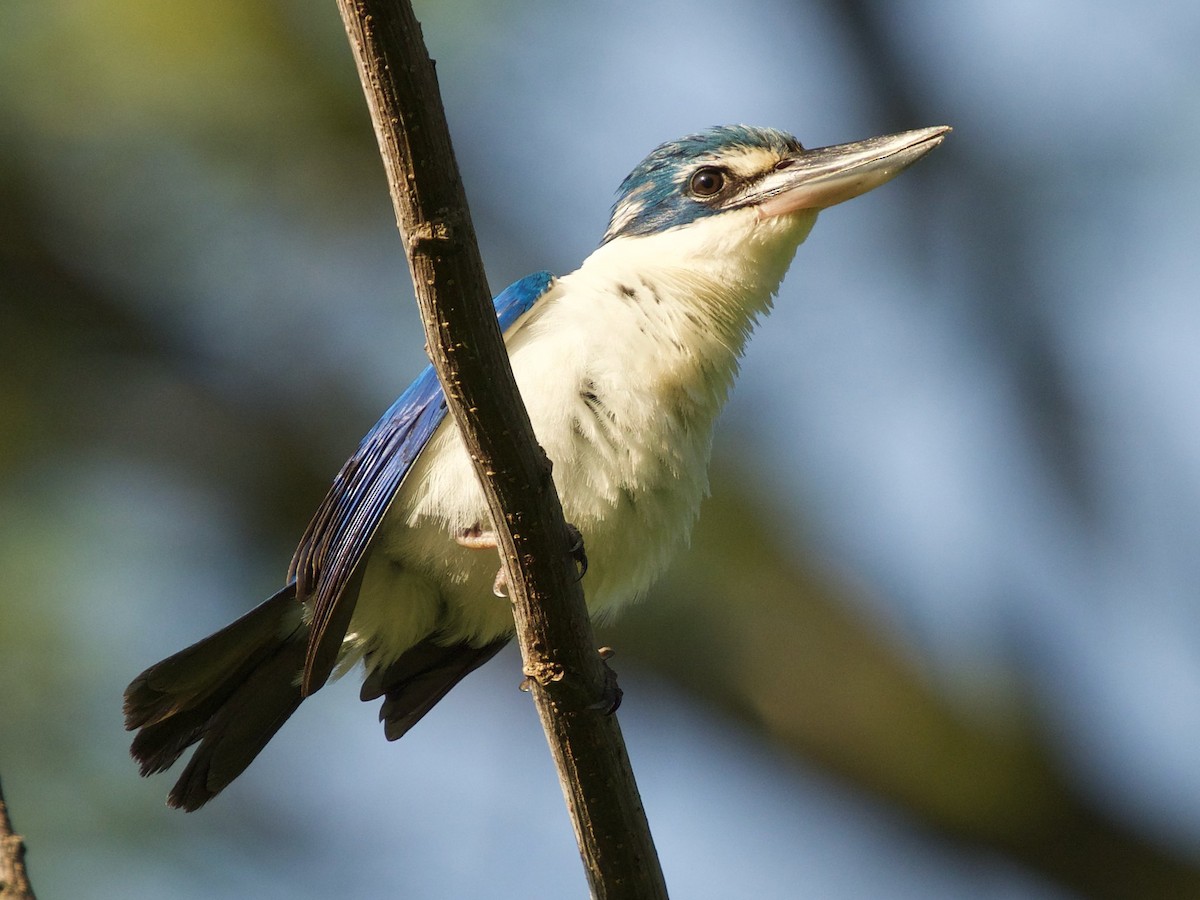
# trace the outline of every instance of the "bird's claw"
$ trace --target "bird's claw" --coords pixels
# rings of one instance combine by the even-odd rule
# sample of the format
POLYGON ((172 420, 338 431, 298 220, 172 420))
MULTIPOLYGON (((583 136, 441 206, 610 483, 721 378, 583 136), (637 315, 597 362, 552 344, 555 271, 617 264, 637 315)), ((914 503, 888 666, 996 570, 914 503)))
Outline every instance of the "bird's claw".
POLYGON ((578 528, 571 523, 567 523, 566 526, 570 543, 568 550, 578 568, 577 581, 582 579, 588 571, 588 559, 585 548, 582 534, 578 528))
POLYGON ((504 599, 508 597, 508 580, 506 568, 502 566, 498 570, 493 582, 492 588, 494 596, 504 599))

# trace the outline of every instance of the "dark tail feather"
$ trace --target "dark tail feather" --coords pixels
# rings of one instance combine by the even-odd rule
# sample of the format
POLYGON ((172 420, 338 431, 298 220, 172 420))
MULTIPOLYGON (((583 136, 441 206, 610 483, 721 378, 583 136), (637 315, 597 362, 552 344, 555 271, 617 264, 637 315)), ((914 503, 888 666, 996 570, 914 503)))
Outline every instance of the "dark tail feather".
POLYGON ((197 809, 222 790, 243 772, 304 699, 297 681, 304 664, 306 642, 291 641, 256 669, 206 723, 198 747, 168 797, 168 805, 191 811, 197 809))
POLYGON ((200 807, 242 772, 302 701, 298 680, 304 661, 307 639, 292 584, 225 628, 153 666, 135 678, 125 692, 126 729, 139 730, 130 749, 144 776, 166 770, 194 743, 201 743, 169 796, 168 804, 191 811, 200 807))
POLYGON ((369 671, 360 694, 362 700, 367 701, 386 696, 379 715, 385 727, 385 735, 390 742, 398 739, 414 725, 464 677, 489 660, 509 642, 507 638, 476 648, 464 643, 450 646, 440 646, 431 639, 423 640, 406 651, 390 665, 369 671))

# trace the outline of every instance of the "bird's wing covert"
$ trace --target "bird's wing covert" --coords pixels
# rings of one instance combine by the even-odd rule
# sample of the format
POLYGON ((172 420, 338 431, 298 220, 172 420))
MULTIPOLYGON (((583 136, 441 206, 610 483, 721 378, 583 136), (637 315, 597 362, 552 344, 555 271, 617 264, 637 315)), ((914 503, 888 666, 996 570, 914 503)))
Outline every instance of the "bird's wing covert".
MULTIPOLYGON (((427 366, 367 434, 339 472, 303 536, 288 573, 297 583, 297 599, 312 601, 311 627, 302 687, 307 695, 324 684, 333 668, 352 615, 356 591, 347 591, 370 541, 400 485, 446 413, 445 397, 432 366, 427 366)), ((545 294, 554 278, 549 272, 538 272, 513 283, 493 300, 501 331, 506 331, 545 294)))

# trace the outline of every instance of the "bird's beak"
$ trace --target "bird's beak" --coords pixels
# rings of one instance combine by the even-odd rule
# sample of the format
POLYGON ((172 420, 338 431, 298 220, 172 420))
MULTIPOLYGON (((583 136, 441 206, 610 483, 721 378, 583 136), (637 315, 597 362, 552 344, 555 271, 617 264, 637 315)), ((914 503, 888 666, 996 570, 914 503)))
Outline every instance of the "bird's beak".
POLYGON ((951 130, 950 126, 938 126, 872 138, 857 142, 806 150, 781 162, 777 169, 759 184, 751 201, 757 206, 760 217, 766 218, 806 209, 823 209, 856 197, 888 181, 938 145, 951 130))

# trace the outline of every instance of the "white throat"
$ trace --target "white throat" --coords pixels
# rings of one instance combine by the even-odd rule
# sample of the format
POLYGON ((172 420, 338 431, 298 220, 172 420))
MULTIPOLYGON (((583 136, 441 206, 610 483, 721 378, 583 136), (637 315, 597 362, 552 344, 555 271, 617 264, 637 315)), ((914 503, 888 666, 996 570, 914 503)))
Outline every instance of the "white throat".
POLYGON ((767 312, 800 243, 806 238, 817 218, 815 209, 763 220, 752 207, 703 219, 651 235, 615 237, 592 253, 577 271, 564 279, 631 287, 642 285, 654 294, 657 324, 667 324, 663 337, 670 339, 674 328, 688 322, 703 329, 733 352, 736 361, 758 316, 767 312))

